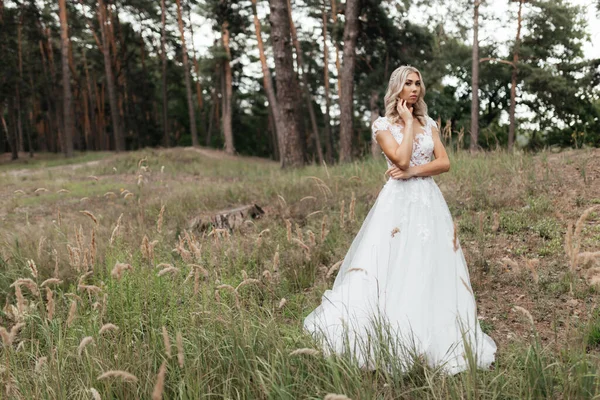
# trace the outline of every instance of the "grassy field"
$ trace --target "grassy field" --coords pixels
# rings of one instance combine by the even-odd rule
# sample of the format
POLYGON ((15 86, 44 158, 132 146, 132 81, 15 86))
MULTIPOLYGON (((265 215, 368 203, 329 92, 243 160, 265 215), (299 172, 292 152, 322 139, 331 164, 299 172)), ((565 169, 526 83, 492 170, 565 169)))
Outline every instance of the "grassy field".
POLYGON ((600 273, 600 196, 600 153, 599 149, 527 154, 451 152, 451 172, 435 178, 449 205, 469 267, 482 326, 499 347, 494 371, 472 370, 450 377, 419 363, 406 375, 395 368, 366 373, 344 357, 325 357, 305 349, 317 348, 302 330, 302 319, 319 304, 321 295, 334 281, 327 271, 343 257, 384 182, 384 161, 369 159, 346 165, 281 171, 276 163, 252 158, 232 157, 207 149, 169 149, 120 154, 79 155, 67 163, 53 157, 14 164, 0 162, 0 335, 0 379, 3 399, 87 399, 208 398, 221 399, 434 399, 597 398, 599 394, 600 309, 596 308, 600 273), (222 209, 255 203, 266 211, 260 218, 246 221, 234 232, 190 230, 192 220, 222 209))

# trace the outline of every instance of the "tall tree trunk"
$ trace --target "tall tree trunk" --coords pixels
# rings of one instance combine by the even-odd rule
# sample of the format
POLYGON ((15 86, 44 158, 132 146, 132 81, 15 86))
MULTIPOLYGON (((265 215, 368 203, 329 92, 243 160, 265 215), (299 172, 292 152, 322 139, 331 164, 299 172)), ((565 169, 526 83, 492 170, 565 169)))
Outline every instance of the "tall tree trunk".
POLYGON ((63 110, 65 130, 63 137, 63 152, 67 158, 73 156, 73 139, 75 131, 71 85, 71 78, 69 66, 69 47, 68 23, 66 5, 66 0, 59 0, 61 36, 61 44, 63 92, 63 110))
MULTIPOLYGON (((370 98, 371 122, 371 126, 379 116, 379 110, 378 101, 379 95, 377 90, 372 90, 370 98)), ((374 158, 381 158, 381 152, 380 147, 376 140, 373 137, 371 140, 371 153, 374 158)))
MULTIPOLYGON (((336 57, 336 62, 337 78, 338 76, 337 83, 338 95, 341 99, 341 90, 342 84, 340 59, 339 56, 340 51, 339 49, 339 45, 335 37, 334 38, 332 34, 332 40, 334 44, 335 51, 336 57)), ((336 26, 338 21, 337 12, 337 0, 331 0, 332 16, 334 26, 336 26)))
POLYGON ((257 39, 261 64, 263 75, 263 81, 269 104, 270 113, 272 114, 274 122, 273 128, 275 132, 275 145, 277 149, 277 155, 276 159, 282 160, 279 155, 283 154, 285 145, 284 138, 281 136, 285 130, 284 123, 281 113, 281 111, 277 103, 272 77, 268 66, 264 50, 264 44, 262 40, 261 25, 257 15, 256 0, 252 0, 252 7, 254 18, 255 31, 257 39))
POLYGON ((17 81, 16 90, 17 116, 18 140, 18 150, 23 153, 24 151, 23 124, 22 120, 21 99, 20 95, 23 78, 22 73, 22 35, 23 13, 20 13, 19 22, 17 28, 18 59, 19 77, 17 81))
POLYGON ((110 46, 111 44, 108 37, 108 29, 106 25, 106 8, 103 0, 98 0, 98 16, 101 33, 106 79, 106 85, 108 89, 110 107, 115 150, 118 152, 125 150, 125 142, 121 124, 115 84, 113 75, 111 55, 110 54, 110 46))
POLYGON ((88 134, 90 138, 88 142, 89 149, 95 150, 99 150, 98 136, 96 132, 96 125, 91 123, 96 121, 96 114, 94 104, 94 95, 92 89, 86 55, 85 47, 83 45, 82 53, 83 63, 85 75, 88 100, 89 115, 85 116, 88 118, 88 125, 87 129, 89 130, 88 134))
POLYGON ((285 123, 283 132, 279 135, 284 141, 284 151, 281 155, 281 163, 282 167, 303 165, 305 158, 305 144, 298 112, 298 102, 299 87, 293 67, 292 50, 290 44, 290 27, 289 14, 287 8, 287 0, 269 0, 270 10, 271 37, 273 44, 276 73, 277 95, 277 103, 285 123))
POLYGON ((324 78, 326 110, 324 118, 325 127, 326 153, 327 163, 332 164, 334 160, 334 151, 333 136, 331 131, 330 114, 330 108, 331 102, 330 98, 329 65, 329 61, 327 41, 327 12, 324 4, 322 9, 323 37, 324 50, 323 52, 324 58, 324 78))
POLYGON ((166 9, 165 0, 161 0, 161 49, 162 73, 162 111, 163 133, 163 143, 165 147, 169 147, 170 143, 168 127, 168 110, 167 87, 167 67, 166 44, 166 9))
POLYGON ((3 115, 0 115, 2 118, 2 122, 4 127, 6 131, 6 135, 11 149, 11 160, 18 160, 18 154, 17 131, 15 128, 15 120, 14 115, 15 113, 10 100, 9 99, 8 106, 8 128, 4 120, 3 115))
POLYGON ((230 38, 229 25, 226 20, 222 25, 222 41, 227 57, 224 61, 224 70, 223 70, 225 81, 225 90, 223 106, 223 129, 225 141, 225 149, 226 153, 231 154, 235 153, 232 126, 232 80, 231 57, 230 45, 229 44, 230 38))
POLYGON ((293 20, 291 10, 291 1, 287 0, 288 13, 289 17, 291 33, 291 37, 296 51, 298 67, 302 78, 302 87, 310 118, 311 126, 315 140, 315 146, 317 151, 317 155, 319 160, 319 164, 323 164, 324 160, 319 130, 317 124, 313 103, 313 101, 307 77, 304 69, 304 65, 302 50, 299 42, 297 38, 297 32, 293 20))
POLYGON ((479 18, 479 7, 481 3, 481 0, 474 0, 473 29, 472 65, 472 93, 471 116, 471 130, 470 135, 471 137, 470 150, 478 150, 479 122, 479 99, 478 95, 479 83, 479 53, 478 30, 479 26, 478 22, 479 18))
POLYGON ((353 96, 354 86, 353 82, 355 66, 355 49, 359 26, 358 20, 360 0, 346 0, 345 18, 343 60, 341 75, 341 84, 340 109, 341 113, 340 118, 340 161, 345 162, 351 161, 352 157, 353 115, 353 96))
POLYGON ((508 150, 512 150, 514 142, 515 136, 516 124, 515 119, 516 97, 517 75, 518 71, 517 62, 518 64, 519 55, 520 37, 522 22, 522 7, 524 0, 519 0, 518 19, 518 25, 513 56, 511 84, 511 95, 509 113, 509 121, 508 150))
POLYGON ((196 53, 194 41, 194 36, 193 25, 191 17, 191 6, 188 9, 188 18, 190 26, 191 42, 192 46, 192 50, 194 65, 194 69, 196 76, 196 81, 195 79, 196 87, 196 93, 199 112, 202 113, 204 106, 200 81, 200 71, 199 64, 196 53))
POLYGON ((194 106, 192 93, 190 73, 187 48, 186 45, 182 15, 181 4, 181 0, 176 0, 177 8, 178 22, 182 45, 183 63, 184 69, 186 90, 187 94, 188 110, 192 140, 192 146, 198 146, 198 139, 194 106))

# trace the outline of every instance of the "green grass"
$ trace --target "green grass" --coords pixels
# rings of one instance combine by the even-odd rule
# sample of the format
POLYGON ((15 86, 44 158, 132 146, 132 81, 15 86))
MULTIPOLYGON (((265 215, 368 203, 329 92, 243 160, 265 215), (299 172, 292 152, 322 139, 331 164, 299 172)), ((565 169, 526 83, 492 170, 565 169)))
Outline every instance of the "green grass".
MULTIPOLYGON (((113 155, 97 165, 43 171, 50 161, 60 165, 60 159, 47 160, 23 176, 0 175, 3 223, 0 227, 0 303, 9 305, 0 311, 0 325, 9 328, 19 319, 26 323, 13 345, 0 347, 0 379, 5 385, 2 398, 91 398, 89 388, 96 388, 104 398, 150 398, 160 363, 167 361, 165 398, 264 399, 321 399, 328 393, 342 393, 353 399, 442 398, 594 398, 599 392, 597 377, 598 315, 594 314, 579 335, 581 346, 570 345, 566 339, 557 351, 546 344, 546 332, 532 330, 509 309, 520 302, 506 292, 528 290, 536 323, 549 303, 564 321, 571 318, 559 297, 569 295, 571 279, 566 270, 562 240, 566 227, 554 215, 554 201, 543 187, 555 176, 539 171, 536 179, 530 172, 537 164, 533 156, 501 153, 478 155, 451 152, 452 171, 436 178, 459 225, 459 237, 470 259, 478 298, 488 306, 501 305, 480 322, 483 329, 501 342, 494 371, 471 370, 449 378, 418 362, 405 374, 394 363, 392 369, 364 372, 347 358, 289 354, 292 350, 317 346, 302 330, 302 320, 320 301, 322 293, 333 284, 322 272, 343 257, 381 189, 385 167, 381 160, 366 159, 350 164, 281 171, 276 164, 246 159, 209 159, 189 150, 174 149, 113 155), (187 250, 193 250, 184 237, 191 219, 213 211, 255 202, 267 211, 262 218, 245 223, 227 239, 196 231, 189 240, 201 249, 189 259, 173 251, 181 241, 187 250), (22 287, 28 305, 22 316, 15 315, 15 290, 11 285, 17 278, 31 278, 38 284, 53 275, 56 249, 61 284, 51 287, 57 310, 52 321, 47 318, 45 288, 39 298, 22 287), (535 287, 526 273, 511 277, 494 267, 509 244, 516 255, 531 256, 537 252, 548 259, 535 287), (82 282, 100 287, 100 293, 87 294, 76 285, 86 267, 71 265, 68 247, 82 249, 80 259, 91 252, 92 231, 97 243, 93 273, 82 282), (138 383, 96 379, 110 369, 126 370, 138 377, 138 383), (317 237, 309 252, 287 239, 286 220, 292 221, 292 235, 309 244, 309 230, 317 237), (218 285, 237 286, 246 276, 262 282, 240 287, 238 308, 235 296, 218 285), (195 292, 191 263, 200 265, 209 272, 195 292), (169 263, 180 270, 174 275, 156 276, 158 263, 169 263), (155 243, 152 260, 145 259, 141 246, 144 236, 155 243), (117 261, 132 264, 119 280, 110 275, 117 261), (179 367, 176 342, 177 331, 183 338, 184 365, 179 367), (70 327, 67 322, 73 295, 78 295, 76 316, 70 327), (165 326, 173 348, 169 359, 161 333, 165 326), (351 196, 356 196, 355 222, 347 221, 351 196), (112 246, 109 241, 119 215, 123 214, 120 230, 112 246), (117 324, 119 332, 97 333, 104 323, 117 324), (26 260, 34 260, 40 273, 36 279, 28 269, 26 260), (88 335, 95 339, 78 355, 79 342, 88 335), (166 207, 161 232, 156 227, 161 205, 166 207), (499 231, 490 229, 494 212, 500 215, 499 231), (322 216, 326 216, 326 239, 321 240, 322 216), (344 226, 339 223, 342 200, 346 211, 344 226), (43 356, 48 362, 36 372, 35 364, 43 356), (95 224, 82 210, 92 211, 99 224, 95 224), (47 187, 51 192, 34 195, 38 187, 47 187), (103 196, 108 190, 119 195, 115 200, 103 196), (279 270, 274 271, 274 254, 279 254, 279 270), (507 330, 514 333, 515 340, 505 340, 507 330), (124 200, 121 188, 134 194, 124 200), (483 213, 483 230, 479 229, 479 213, 483 213), (139 169, 139 161, 144 158, 145 171, 139 169), (263 277, 268 270, 273 280, 263 277), (64 187, 69 193, 55 193, 64 187)), ((575 292, 581 301, 594 295, 583 282, 575 281, 575 292)), ((597 227, 586 227, 586 246, 597 248, 597 227)), ((395 360, 383 346, 377 354, 381 363, 395 360)), ((91 161, 87 154, 77 162, 91 161)))

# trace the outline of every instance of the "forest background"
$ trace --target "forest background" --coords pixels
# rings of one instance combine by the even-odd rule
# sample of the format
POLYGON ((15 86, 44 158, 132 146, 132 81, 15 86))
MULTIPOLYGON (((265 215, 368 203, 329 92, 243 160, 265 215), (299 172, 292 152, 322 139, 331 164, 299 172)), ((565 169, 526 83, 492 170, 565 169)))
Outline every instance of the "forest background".
POLYGON ((579 5, 568 1, 457 1, 307 0, 235 1, 219 0, 55 1, 0 1, 0 150, 18 158, 20 152, 62 152, 69 157, 74 151, 133 150, 145 147, 203 145, 241 154, 278 159, 282 166, 349 159, 380 152, 371 140, 369 123, 384 112, 383 98, 391 72, 399 65, 408 64, 421 68, 425 81, 430 115, 438 121, 447 140, 458 148, 485 149, 517 146, 533 149, 549 146, 598 146, 600 142, 600 59, 583 48, 591 48, 588 22, 600 4, 579 5), (494 27, 513 34, 510 41, 478 34, 494 27), (495 9, 508 8, 508 15, 499 22, 495 9))

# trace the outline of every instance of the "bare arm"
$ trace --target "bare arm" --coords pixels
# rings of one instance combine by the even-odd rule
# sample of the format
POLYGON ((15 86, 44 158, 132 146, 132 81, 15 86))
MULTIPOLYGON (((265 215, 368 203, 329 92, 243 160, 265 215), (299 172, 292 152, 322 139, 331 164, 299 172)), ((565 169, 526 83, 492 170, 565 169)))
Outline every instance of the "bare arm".
POLYGON ((403 137, 400 144, 396 141, 389 130, 380 131, 376 136, 376 139, 382 150, 389 160, 401 170, 407 170, 411 159, 414 139, 414 135, 412 133, 412 127, 413 123, 411 120, 409 123, 405 124, 403 137))
MULTIPOLYGON (((413 144, 414 140, 413 127, 413 117, 412 115, 413 107, 408 108, 405 100, 397 100, 396 107, 399 114, 404 122, 403 137, 399 145, 389 130, 383 130, 376 135, 376 139, 382 150, 389 160, 401 170, 408 170, 412 154, 413 144)), ((378 126, 374 126, 374 129, 377 130, 378 126)))
POLYGON ((385 172, 395 179, 407 179, 416 176, 432 176, 441 174, 450 170, 450 161, 446 151, 440 139, 438 127, 432 127, 432 137, 434 144, 434 150, 435 160, 425 164, 411 167, 405 170, 398 170, 392 167, 385 172))

